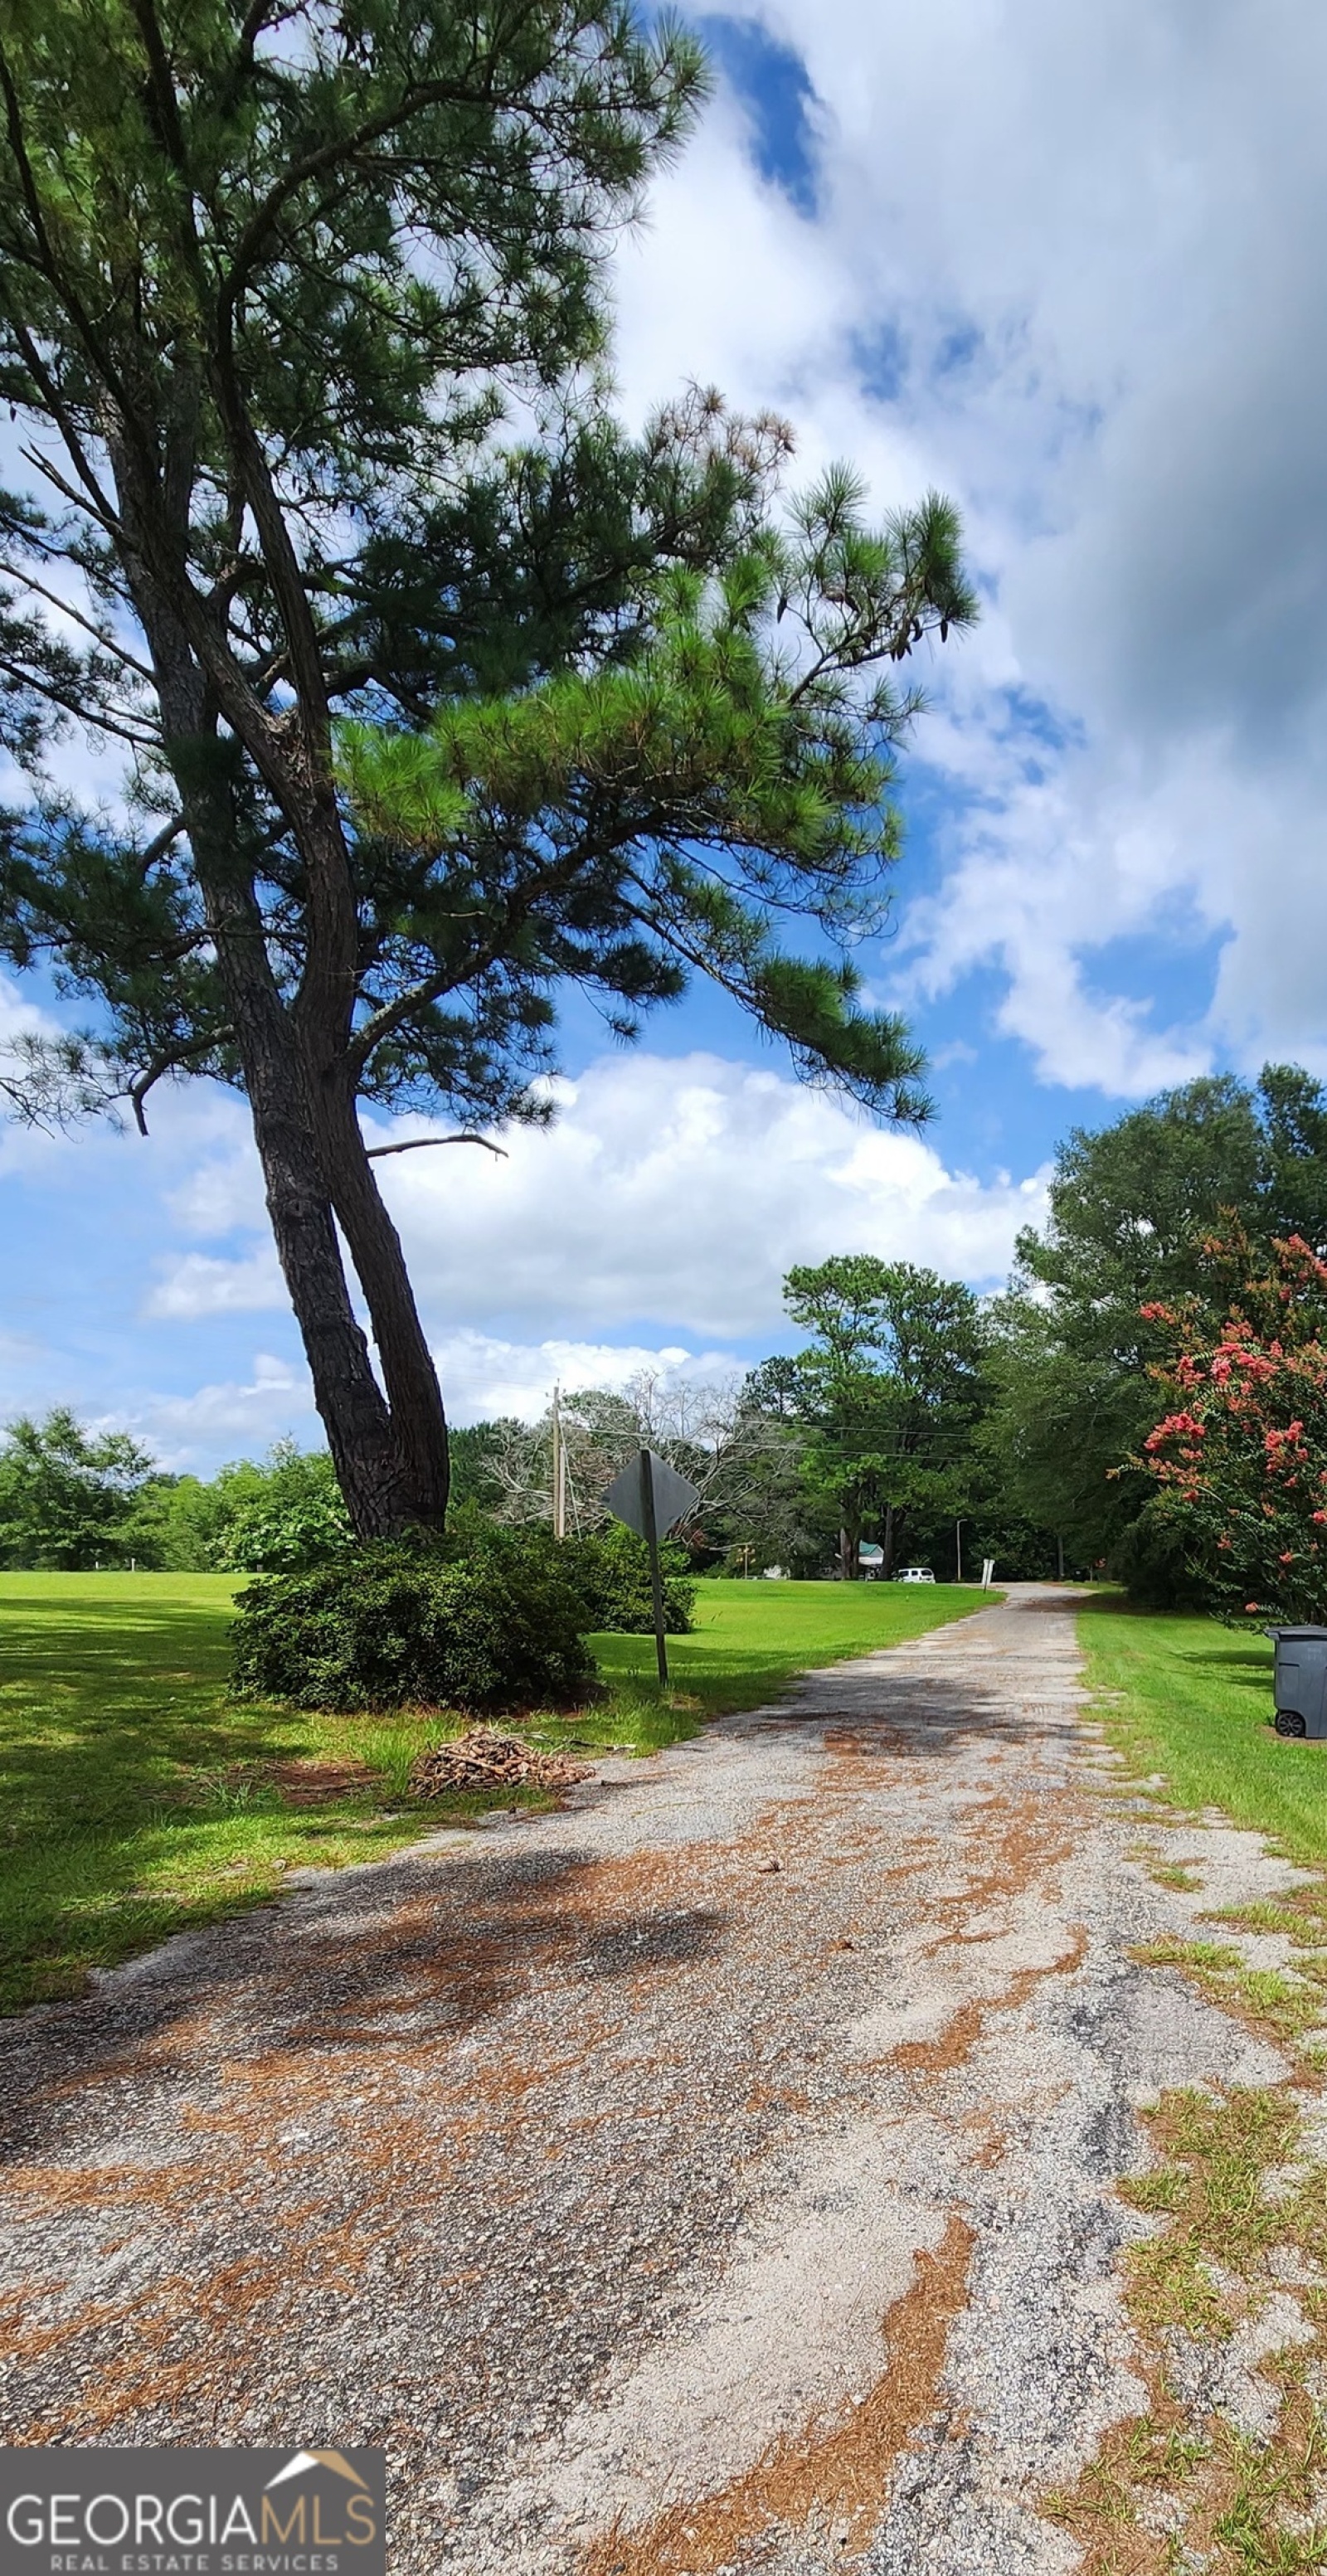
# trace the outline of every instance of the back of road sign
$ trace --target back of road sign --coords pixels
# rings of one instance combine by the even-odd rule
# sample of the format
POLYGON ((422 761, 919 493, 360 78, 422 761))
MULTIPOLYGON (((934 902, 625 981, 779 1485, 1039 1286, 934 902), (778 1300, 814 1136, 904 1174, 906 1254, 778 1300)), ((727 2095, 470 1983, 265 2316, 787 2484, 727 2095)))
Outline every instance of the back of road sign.
MULTIPOLYGON (((689 1513, 699 1499, 699 1489, 650 1451, 656 1535, 661 1538, 689 1513)), ((612 1514, 645 1538, 646 1534, 640 1453, 636 1454, 608 1488, 604 1500, 612 1514)))

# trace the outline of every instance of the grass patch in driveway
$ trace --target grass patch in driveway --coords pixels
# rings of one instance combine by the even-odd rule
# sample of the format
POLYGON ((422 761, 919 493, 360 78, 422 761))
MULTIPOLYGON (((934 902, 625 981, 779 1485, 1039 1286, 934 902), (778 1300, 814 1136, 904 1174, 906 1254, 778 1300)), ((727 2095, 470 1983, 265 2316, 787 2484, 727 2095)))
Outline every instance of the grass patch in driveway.
POLYGON ((1107 1595, 1079 1614, 1079 1631, 1093 1693, 1104 1695, 1094 1712, 1111 1742, 1123 1751, 1134 1776, 1162 1775, 1165 1797, 1189 1811, 1215 1806, 1238 1825, 1262 1831, 1293 1860, 1311 1865, 1327 1864, 1327 1744, 1279 1738, 1272 1727, 1272 1644, 1260 1635, 1232 1630, 1196 1614, 1147 1614, 1107 1595))
MULTIPOLYGON (((1210 2002, 1283 2051, 1294 2073, 1288 2086, 1167 2093, 1145 2121, 1158 2162, 1120 2183, 1120 2196, 1159 2227, 1126 2256, 1127 2297, 1150 2401, 1146 2413, 1110 2430, 1074 2489, 1045 2502, 1082 2546, 1082 2576, 1150 2576, 1202 2567, 1215 2576, 1282 2576, 1327 2565, 1323 2470, 1327 2449, 1327 2170, 1321 2158, 1327 1971, 1327 1745, 1276 1737, 1273 1726, 1271 1641, 1195 1615, 1144 1613, 1106 1596, 1079 1615, 1098 1720, 1147 1794, 1191 1812, 1215 1809, 1316 1874, 1273 1896, 1196 1917, 1195 1936, 1152 1941, 1132 1954, 1146 1965, 1177 1970, 1210 2002), (1282 1966, 1253 1965, 1220 1929, 1282 1935, 1290 1954, 1282 1966)), ((1186 1869, 1152 1867, 1161 1884, 1193 1883, 1186 1869)))
POLYGON ((1298 2101, 1282 2089, 1236 2088, 1219 2100, 1205 2091, 1172 2090, 1144 2120, 1157 2162, 1119 2184, 1120 2198, 1160 2225, 1126 2255, 1126 2303, 1138 2340, 1132 2360, 1148 2386, 1146 2411, 1113 2426, 1073 2487, 1042 2499, 1042 2509, 1067 2526, 1082 2551, 1081 2576, 1172 2576, 1172 2571, 1209 2570, 1211 2576, 1288 2576, 1327 2565, 1327 2525, 1322 2518, 1322 2466, 1327 2430, 1320 2401, 1326 2305, 1327 2201, 1298 2101))
MULTIPOLYGON (((173 1934, 235 1915, 275 1895, 291 1869, 342 1866, 383 1856, 440 1824, 472 1822, 494 1806, 548 1806, 548 1794, 520 1787, 414 1803, 405 1785, 417 1753, 468 1722, 433 1710, 385 1717, 332 1717, 232 1701, 226 1686, 234 1578, 218 1575, 0 1575, 0 2013, 78 1990, 90 1969, 110 1966, 173 1934)), ((909 1637, 976 1604, 980 1596, 954 1587, 703 1584, 696 1636, 670 1641, 677 1684, 665 1695, 654 1680, 652 1639, 596 1638, 610 1693, 590 1710, 523 1721, 523 1729, 551 1747, 651 1751, 695 1732, 704 1715, 777 1696, 797 1669, 909 1637)))

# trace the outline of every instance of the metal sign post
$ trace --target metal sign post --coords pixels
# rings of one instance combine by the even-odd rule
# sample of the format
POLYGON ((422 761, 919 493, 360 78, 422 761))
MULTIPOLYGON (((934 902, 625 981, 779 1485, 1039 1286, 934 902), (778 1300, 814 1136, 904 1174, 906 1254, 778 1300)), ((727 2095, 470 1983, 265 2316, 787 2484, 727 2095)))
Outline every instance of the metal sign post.
POLYGON ((699 1489, 643 1445, 636 1459, 621 1471, 603 1496, 610 1512, 644 1538, 649 1556, 658 1674, 661 1684, 668 1680, 664 1617, 664 1594, 658 1543, 699 1501, 699 1489))
POLYGON ((667 1684, 668 1678, 664 1599, 656 1520, 652 1456, 648 1448, 642 1448, 639 1459, 640 1491, 642 1529, 649 1555, 658 1675, 661 1684, 667 1684))

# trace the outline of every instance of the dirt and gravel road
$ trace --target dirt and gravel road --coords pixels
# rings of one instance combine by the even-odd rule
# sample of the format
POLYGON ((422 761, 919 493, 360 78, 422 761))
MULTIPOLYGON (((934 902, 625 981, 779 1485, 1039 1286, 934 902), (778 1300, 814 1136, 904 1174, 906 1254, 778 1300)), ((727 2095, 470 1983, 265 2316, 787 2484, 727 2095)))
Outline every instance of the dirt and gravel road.
MULTIPOLYGON (((395 2576, 716 2576, 719 2570, 999 2576, 1074 2568, 1078 2549, 1040 2504, 1143 2399, 1120 2290, 1120 2248, 1144 2227, 1112 2188, 1147 2153, 1136 2109, 1166 2085, 1287 2081, 1277 2053, 1168 1972, 1129 1955, 1214 1905, 1284 1888, 1295 1875, 1233 1829, 1147 1820, 1110 1793, 1110 1758, 1082 1724, 1071 1598, 1027 1586, 985 1612, 887 1653, 809 1677, 784 1706, 735 1719, 648 1763, 612 1760, 557 1814, 434 1838, 392 1862, 300 1887, 277 1908, 185 1940, 103 1980, 94 1996, 4 2029, 6 2361, 0 2439, 25 2442, 385 2443, 393 2463, 395 2576), (1196 1893, 1156 1885, 1147 1854, 1190 1862, 1196 1893)), ((1258 2404, 1255 2353, 1231 2404, 1258 2404)))

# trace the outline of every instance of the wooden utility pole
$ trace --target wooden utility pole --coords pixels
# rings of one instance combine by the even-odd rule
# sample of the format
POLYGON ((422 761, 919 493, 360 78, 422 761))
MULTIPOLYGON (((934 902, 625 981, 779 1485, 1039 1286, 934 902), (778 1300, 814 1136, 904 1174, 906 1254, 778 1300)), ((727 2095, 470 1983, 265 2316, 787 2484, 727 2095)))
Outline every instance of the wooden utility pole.
POLYGON ((560 1416, 560 1386, 555 1386, 552 1405, 552 1495, 554 1536, 560 1540, 566 1537, 566 1500, 567 1494, 566 1455, 560 1416))

